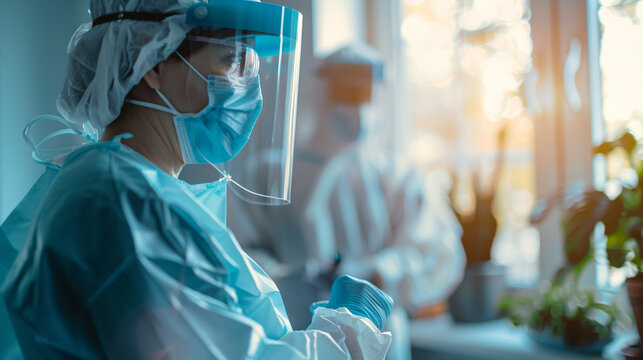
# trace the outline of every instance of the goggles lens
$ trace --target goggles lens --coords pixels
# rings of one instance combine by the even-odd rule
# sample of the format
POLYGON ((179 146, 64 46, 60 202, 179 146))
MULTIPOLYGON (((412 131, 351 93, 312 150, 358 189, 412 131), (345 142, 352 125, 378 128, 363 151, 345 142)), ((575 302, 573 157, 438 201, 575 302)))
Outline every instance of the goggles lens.
POLYGON ((218 39, 201 36, 187 36, 187 40, 194 42, 205 44, 207 48, 211 53, 212 59, 216 64, 218 75, 225 75, 232 80, 245 81, 255 78, 259 75, 260 60, 257 52, 247 43, 240 39, 218 39))

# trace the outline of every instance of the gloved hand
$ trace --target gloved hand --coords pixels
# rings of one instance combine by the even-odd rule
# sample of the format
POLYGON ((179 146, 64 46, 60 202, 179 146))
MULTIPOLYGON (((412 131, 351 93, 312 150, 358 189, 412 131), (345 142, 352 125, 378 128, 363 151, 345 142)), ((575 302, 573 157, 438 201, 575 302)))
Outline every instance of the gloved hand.
POLYGON ((393 306, 393 301, 390 296, 367 281, 355 278, 347 275, 343 275, 336 279, 331 288, 330 299, 327 301, 314 302, 310 307, 311 313, 320 306, 332 309, 336 309, 342 307, 346 307, 352 314, 364 317, 370 320, 381 330, 393 306))

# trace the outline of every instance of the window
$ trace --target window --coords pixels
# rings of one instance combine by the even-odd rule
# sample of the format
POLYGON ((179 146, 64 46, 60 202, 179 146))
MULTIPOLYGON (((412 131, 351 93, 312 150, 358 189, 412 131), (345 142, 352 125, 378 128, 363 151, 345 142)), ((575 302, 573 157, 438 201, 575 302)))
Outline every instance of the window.
MULTIPOLYGON (((643 0, 398 0, 401 9, 397 50, 401 55, 397 65, 406 72, 402 108, 410 109, 407 129, 398 130, 406 140, 399 142, 412 159, 425 168, 450 167, 464 180, 457 183, 456 204, 462 211, 472 210, 472 177, 479 173, 487 178, 497 152, 496 133, 504 124, 508 124, 509 138, 506 148, 506 164, 499 182, 496 212, 500 225, 493 254, 494 258, 510 266, 509 281, 515 285, 526 285, 539 279, 551 279, 563 261, 563 247, 560 226, 561 210, 555 210, 537 231, 528 225, 526 217, 535 199, 546 197, 569 185, 594 186, 614 195, 620 191, 620 183, 635 178, 624 154, 592 158, 592 147, 607 139, 614 139, 627 129, 643 142, 643 46, 643 0)), ((617 286, 624 277, 599 260, 594 275, 599 286, 617 286)), ((604 241, 597 237, 598 247, 604 246, 604 241)))
POLYGON ((412 134, 408 136, 408 149, 403 149, 415 162, 426 168, 445 167, 456 174, 454 201, 456 208, 463 213, 474 211, 474 184, 477 180, 484 191, 491 190, 491 180, 498 154, 498 134, 502 128, 507 127, 505 164, 500 176, 494 208, 498 221, 498 230, 492 253, 493 258, 509 267, 508 282, 514 285, 532 285, 538 278, 539 232, 527 223, 536 196, 534 156, 534 120, 530 115, 524 89, 532 70, 532 47, 529 3, 524 0, 402 0, 401 42, 402 62, 406 71, 412 134))
MULTIPOLYGON (((598 29, 589 36, 596 36, 600 46, 600 50, 596 65, 600 70, 600 95, 602 108, 597 109, 600 115, 594 127, 595 142, 599 143, 604 140, 613 140, 626 131, 632 132, 638 140, 639 144, 643 143, 643 61, 643 1, 609 0, 600 0, 596 6, 598 13, 598 29)), ((606 159, 602 156, 596 156, 594 173, 596 186, 612 197, 620 193, 622 183, 636 184, 637 176, 624 152, 614 152, 606 159)), ((599 286, 609 288, 619 286, 626 276, 623 271, 611 269, 605 260, 605 255, 602 251, 598 262, 597 281, 599 286)), ((605 248, 604 238, 598 237, 597 249, 605 248)), ((643 147, 639 147, 639 159, 643 154, 643 147)))
MULTIPOLYGON (((343 45, 365 41, 363 18, 364 11, 364 5, 363 0, 312 0, 314 18, 313 20, 313 51, 316 57, 322 58, 343 45)), ((287 1, 284 6, 289 6, 287 1)))

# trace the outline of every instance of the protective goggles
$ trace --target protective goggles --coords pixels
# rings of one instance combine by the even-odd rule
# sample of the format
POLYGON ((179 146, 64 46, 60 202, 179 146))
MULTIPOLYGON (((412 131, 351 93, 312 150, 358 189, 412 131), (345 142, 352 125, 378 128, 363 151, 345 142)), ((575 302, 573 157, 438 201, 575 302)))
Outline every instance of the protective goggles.
MULTIPOLYGON (((238 39, 220 39, 203 36, 193 35, 189 35, 185 38, 191 45, 191 47, 196 47, 199 43, 203 47, 207 47, 207 51, 209 51, 211 59, 218 67, 216 75, 225 76, 234 81, 242 82, 256 78, 259 74, 260 64, 260 59, 258 54, 250 45, 243 41, 238 39)), ((246 39, 247 42, 252 39, 246 39)))

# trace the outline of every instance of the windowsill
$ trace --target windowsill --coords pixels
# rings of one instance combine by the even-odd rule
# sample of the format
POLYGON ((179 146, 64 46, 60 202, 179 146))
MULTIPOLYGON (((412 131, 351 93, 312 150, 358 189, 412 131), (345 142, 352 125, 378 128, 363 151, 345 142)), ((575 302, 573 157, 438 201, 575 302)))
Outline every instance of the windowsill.
POLYGON ((627 345, 635 342, 638 336, 634 333, 624 333, 604 349, 603 356, 591 355, 561 350, 552 349, 538 345, 529 338, 524 330, 513 327, 507 319, 501 319, 483 323, 461 324, 454 323, 450 316, 445 315, 429 320, 415 320, 411 322, 411 339, 414 350, 414 356, 425 358, 419 354, 426 354, 426 358, 439 359, 449 359, 453 358, 472 359, 555 359, 563 360, 580 359, 623 359, 620 355, 620 349, 627 345))

